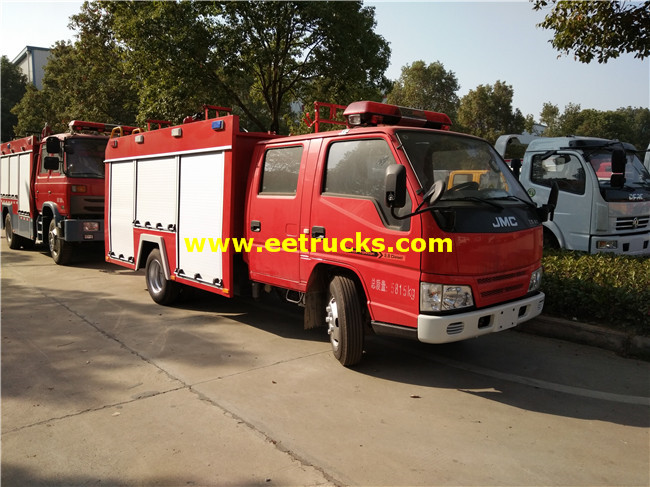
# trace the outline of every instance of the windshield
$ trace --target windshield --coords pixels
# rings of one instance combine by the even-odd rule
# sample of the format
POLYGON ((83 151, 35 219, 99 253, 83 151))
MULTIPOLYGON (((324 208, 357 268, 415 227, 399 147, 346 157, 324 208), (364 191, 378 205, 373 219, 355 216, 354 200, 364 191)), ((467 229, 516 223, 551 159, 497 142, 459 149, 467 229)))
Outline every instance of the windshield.
POLYGON ((104 157, 107 141, 103 138, 68 138, 65 142, 66 164, 66 174, 70 177, 104 178, 105 171, 104 164, 104 157))
MULTIPOLYGON (((627 162, 625 168, 625 186, 634 189, 641 189, 646 191, 650 191, 650 175, 635 153, 627 151, 627 162)), ((612 173, 612 166, 611 162, 612 154, 612 150, 599 150, 586 155, 586 158, 594 170, 598 179, 601 189, 611 189, 610 180, 612 173)))
POLYGON ((439 201, 478 198, 486 200, 496 199, 513 200, 521 199, 530 204, 530 199, 496 151, 486 142, 482 140, 449 133, 436 133, 421 131, 398 131, 397 135, 425 193, 437 181, 445 182, 447 188, 439 201))

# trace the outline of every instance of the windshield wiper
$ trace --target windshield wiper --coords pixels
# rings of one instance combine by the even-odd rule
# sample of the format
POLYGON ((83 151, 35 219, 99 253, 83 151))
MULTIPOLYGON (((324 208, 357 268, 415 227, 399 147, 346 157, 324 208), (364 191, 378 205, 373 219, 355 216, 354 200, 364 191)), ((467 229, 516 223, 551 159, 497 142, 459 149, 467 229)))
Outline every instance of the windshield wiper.
MULTIPOLYGON (((466 196, 466 197, 443 199, 439 200, 439 202, 460 201, 469 201, 483 203, 498 209, 502 210, 504 207, 487 199, 480 198, 471 196, 466 196)), ((495 198, 490 198, 493 199, 495 198)))
POLYGON ((533 202, 525 200, 525 199, 518 197, 514 195, 509 195, 505 196, 488 198, 485 199, 492 200, 514 200, 519 201, 525 204, 531 208, 536 209, 537 207, 533 202))

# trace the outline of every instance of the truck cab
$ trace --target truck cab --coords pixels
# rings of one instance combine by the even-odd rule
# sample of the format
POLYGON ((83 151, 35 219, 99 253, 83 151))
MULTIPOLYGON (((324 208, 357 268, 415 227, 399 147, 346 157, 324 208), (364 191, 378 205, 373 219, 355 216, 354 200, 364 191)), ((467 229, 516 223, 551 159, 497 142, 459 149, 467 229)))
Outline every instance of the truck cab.
POLYGON ((650 175, 637 155, 636 149, 630 144, 604 139, 585 137, 560 137, 556 138, 538 138, 530 142, 525 153, 520 180, 533 200, 540 203, 548 196, 552 183, 559 185, 559 196, 553 221, 544 223, 544 239, 547 246, 590 252, 609 252, 627 255, 650 255, 650 175))

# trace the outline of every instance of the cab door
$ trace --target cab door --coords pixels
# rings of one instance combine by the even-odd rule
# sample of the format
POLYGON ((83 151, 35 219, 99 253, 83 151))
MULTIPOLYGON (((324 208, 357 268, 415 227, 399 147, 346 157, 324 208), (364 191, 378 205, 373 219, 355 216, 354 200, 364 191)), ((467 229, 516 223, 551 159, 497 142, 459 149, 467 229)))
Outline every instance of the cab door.
POLYGON ((577 154, 569 152, 557 152, 545 159, 540 154, 532 156, 530 178, 530 185, 526 185, 529 193, 538 204, 542 204, 548 201, 551 185, 557 182, 559 189, 558 201, 554 214, 553 221, 544 223, 559 232, 564 244, 568 249, 589 251, 590 247, 591 221, 593 190, 591 171, 586 169, 582 160, 577 154))
MULTIPOLYGON (((44 164, 45 157, 49 155, 45 148, 45 141, 41 146, 41 156, 39 160, 40 167, 37 170, 35 186, 35 196, 37 209, 41 213, 44 203, 51 202, 55 204, 60 214, 68 216, 70 211, 66 202, 67 178, 63 171, 63 164, 60 164, 58 170, 51 170, 45 169, 44 164)), ((54 156, 61 156, 58 154, 51 154, 54 156)))
POLYGON ((246 223, 246 237, 253 240, 253 245, 248 255, 250 277, 254 280, 292 289, 300 289, 300 258, 301 210, 304 191, 310 140, 267 146, 259 154, 249 198, 246 223))
MULTIPOLYGON (((323 139, 319 164, 315 172, 309 217, 312 246, 310 257, 313 261, 328 263, 342 272, 346 269, 355 273, 363 286, 372 319, 388 323, 401 323, 416 327, 419 304, 420 253, 415 252, 400 252, 396 244, 399 239, 409 241, 421 236, 420 218, 395 219, 385 201, 385 175, 387 167, 398 162, 390 141, 380 135, 364 137, 352 137, 323 139)), ((397 211, 398 215, 412 212, 412 199, 409 194, 405 207, 397 211)))

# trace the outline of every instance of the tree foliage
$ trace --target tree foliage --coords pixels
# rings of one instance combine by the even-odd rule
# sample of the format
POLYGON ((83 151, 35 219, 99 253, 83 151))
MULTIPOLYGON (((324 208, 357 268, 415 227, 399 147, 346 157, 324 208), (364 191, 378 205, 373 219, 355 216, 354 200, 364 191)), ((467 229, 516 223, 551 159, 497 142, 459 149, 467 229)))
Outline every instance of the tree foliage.
POLYGON ((2 99, 1 108, 1 132, 0 137, 3 142, 11 140, 15 137, 14 128, 18 120, 16 115, 11 113, 11 109, 17 104, 24 95, 27 89, 28 80, 18 67, 11 63, 6 56, 2 56, 0 60, 1 70, 0 74, 2 99))
POLYGON ((616 139, 631 143, 639 150, 645 150, 650 142, 650 110, 646 108, 636 108, 630 107, 622 108, 612 111, 600 111, 592 109, 581 109, 580 105, 574 104, 568 104, 562 113, 557 106, 546 102, 542 111, 542 121, 547 126, 544 136, 558 136, 577 135, 616 139))
POLYGON ((432 63, 427 66, 424 61, 420 60, 402 67, 400 78, 395 82, 387 98, 387 102, 396 105, 435 111, 445 113, 454 121, 456 117, 460 100, 456 92, 461 88, 454 73, 445 69, 443 64, 439 62, 432 63))
POLYGON ((50 59, 45 68, 42 90, 29 90, 13 111, 18 117, 17 129, 22 133, 40 132, 46 123, 56 132, 66 131, 68 122, 74 119, 108 123, 127 124, 131 125, 135 123, 137 102, 137 94, 121 60, 123 48, 117 44, 104 24, 94 4, 86 4, 71 25, 83 25, 74 44, 58 41, 51 50, 50 59))
POLYGON ((460 100, 458 115, 459 130, 484 138, 493 144, 500 135, 506 133, 521 133, 526 125, 526 120, 519 109, 512 110, 512 102, 514 91, 512 87, 501 81, 497 81, 494 85, 479 85, 476 89, 472 90, 460 100))
POLYGON ((641 2, 532 0, 534 10, 550 9, 543 22, 538 25, 555 32, 551 43, 556 50, 568 54, 573 51, 576 59, 587 64, 595 58, 600 63, 604 63, 624 53, 633 53, 635 58, 643 59, 650 56, 650 1, 641 2))
POLYGON ((345 103, 361 97, 378 99, 388 83, 383 74, 388 65, 390 51, 387 42, 373 31, 375 24, 373 7, 363 7, 362 2, 98 2, 104 21, 124 48, 124 60, 133 77, 139 81, 140 116, 177 119, 204 103, 233 106, 249 125, 258 130, 280 131, 281 115, 288 112, 290 104, 299 99, 308 104, 315 100, 345 103))

